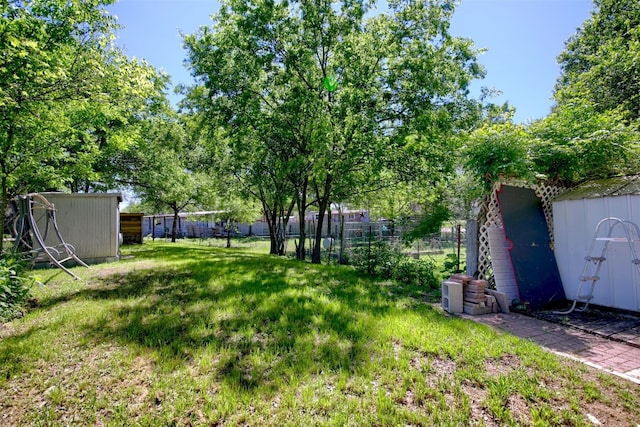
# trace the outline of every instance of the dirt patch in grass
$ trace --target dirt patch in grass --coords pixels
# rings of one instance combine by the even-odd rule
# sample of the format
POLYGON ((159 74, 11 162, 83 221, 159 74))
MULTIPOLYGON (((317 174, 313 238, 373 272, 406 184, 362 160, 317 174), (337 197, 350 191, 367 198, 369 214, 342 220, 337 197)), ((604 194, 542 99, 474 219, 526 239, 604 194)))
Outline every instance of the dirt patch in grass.
POLYGON ((599 402, 586 404, 583 410, 584 415, 595 425, 597 425, 596 420, 603 426, 614 426, 633 425, 637 425, 639 419, 631 419, 623 414, 617 405, 610 406, 599 402))
POLYGON ((447 377, 452 376, 456 369, 456 362, 449 359, 436 357, 431 360, 431 367, 438 377, 447 377))
POLYGON ((518 394, 512 394, 508 400, 507 405, 513 417, 516 421, 518 425, 531 425, 532 423, 530 408, 528 403, 523 397, 518 394))
POLYGON ((519 369, 521 366, 521 361, 517 355, 509 354, 503 354, 500 358, 494 359, 495 358, 488 359, 484 361, 484 366, 487 376, 492 377, 497 377, 501 375, 506 375, 515 370, 519 369))
POLYGON ((485 389, 476 385, 468 383, 462 384, 462 389, 468 398, 469 401, 470 413, 472 420, 481 421, 485 426, 490 427, 499 426, 500 424, 485 410, 484 403, 487 393, 485 389))
POLYGON ((581 371, 581 380, 575 389, 567 390, 567 382, 557 381, 548 385, 557 391, 564 388, 565 394, 559 391, 557 397, 564 396, 553 400, 558 409, 569 409, 567 394, 574 399, 573 403, 579 405, 582 416, 587 419, 594 425, 613 426, 633 426, 640 425, 640 386, 626 380, 604 374, 594 368, 583 366, 576 362, 569 362, 575 364, 575 369, 581 371), (589 390, 597 390, 597 398, 590 397, 589 390))
MULTIPOLYGON (((549 400, 547 404, 550 410, 558 414, 559 422, 564 425, 573 425, 576 420, 562 412, 570 413, 571 406, 568 400, 572 395, 579 406, 581 420, 587 419, 591 423, 605 425, 638 425, 640 414, 637 407, 639 387, 624 380, 615 380, 613 384, 602 378, 609 378, 591 367, 584 367, 576 362, 567 361, 575 364, 575 369, 583 375, 578 383, 569 385, 566 378, 554 378, 541 381, 540 386, 549 390, 549 400), (588 393, 583 387, 598 389, 599 398, 589 400, 588 393), (628 400, 620 401, 620 393, 628 396, 628 400)), ((503 424, 486 406, 488 391, 482 384, 464 380, 461 387, 468 400, 470 416, 474 424, 481 424, 487 426, 498 426, 503 424)), ((457 368, 456 362, 447 358, 435 357, 420 354, 410 360, 410 368, 429 372, 425 379, 430 386, 435 387, 442 381, 452 381, 457 368)), ((532 413, 535 406, 545 402, 532 401, 515 392, 510 395, 505 403, 513 420, 519 425, 534 425, 532 413)), ((498 358, 487 359, 484 363, 487 378, 495 378, 507 376, 523 368, 523 363, 517 355, 506 354, 498 358)), ((402 404, 415 409, 414 393, 410 390, 405 393, 402 404)), ((453 404, 453 395, 445 398, 453 404)), ((528 375, 534 375, 530 371, 528 375)))
POLYGON ((15 327, 10 324, 6 324, 0 323, 0 339, 14 335, 16 331, 15 327))

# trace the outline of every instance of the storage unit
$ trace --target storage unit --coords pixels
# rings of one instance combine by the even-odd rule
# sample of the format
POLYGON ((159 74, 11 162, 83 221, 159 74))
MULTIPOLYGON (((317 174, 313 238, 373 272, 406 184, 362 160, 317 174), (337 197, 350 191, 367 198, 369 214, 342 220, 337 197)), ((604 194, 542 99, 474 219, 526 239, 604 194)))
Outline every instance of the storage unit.
MULTIPOLYGON (((61 235, 66 243, 71 244, 75 249, 76 255, 86 263, 95 263, 118 260, 120 253, 120 227, 119 204, 122 200, 121 193, 68 193, 46 192, 41 194, 55 206, 57 223, 61 235)), ((55 234, 51 229, 45 240, 46 245, 56 245, 55 234)), ((35 218, 43 235, 46 228, 46 217, 35 218)))
POLYGON ((120 232, 122 233, 123 243, 128 244, 143 244, 143 221, 144 213, 120 213, 120 232))
MULTIPOLYGON (((604 219, 612 217, 640 224, 640 176, 629 176, 589 182, 559 196, 553 201, 553 210, 555 242, 555 254, 567 299, 574 299, 577 295, 586 257, 594 254, 589 254, 597 224, 604 219)), ((606 258, 598 273, 598 280, 593 292, 592 304, 625 310, 640 311, 640 275, 632 262, 633 255, 629 245, 624 238, 618 242, 613 242, 607 247, 606 258)), ((635 246, 636 252, 640 251, 639 247, 635 246)), ((640 242, 631 242, 639 246, 640 242)))

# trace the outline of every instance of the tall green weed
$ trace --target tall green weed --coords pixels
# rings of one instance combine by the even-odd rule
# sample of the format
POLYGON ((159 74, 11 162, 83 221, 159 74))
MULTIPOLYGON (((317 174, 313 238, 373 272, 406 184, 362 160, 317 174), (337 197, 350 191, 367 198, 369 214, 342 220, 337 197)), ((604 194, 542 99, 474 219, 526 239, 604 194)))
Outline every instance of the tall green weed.
POLYGON ((23 315, 25 306, 27 301, 31 295, 31 287, 34 282, 33 277, 28 274, 28 264, 23 259, 16 255, 8 253, 0 254, 0 322, 5 322, 23 315))

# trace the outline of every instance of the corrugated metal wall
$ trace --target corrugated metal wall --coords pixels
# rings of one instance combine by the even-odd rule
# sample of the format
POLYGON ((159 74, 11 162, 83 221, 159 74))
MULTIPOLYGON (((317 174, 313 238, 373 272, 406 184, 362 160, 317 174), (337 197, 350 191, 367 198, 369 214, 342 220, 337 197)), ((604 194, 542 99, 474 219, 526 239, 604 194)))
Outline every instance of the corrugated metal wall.
MULTIPOLYGON (((555 239, 555 254, 564 288, 567 298, 571 299, 575 297, 579 283, 578 279, 584 268, 586 255, 600 255, 588 253, 594 236, 595 229, 599 221, 608 217, 615 217, 633 222, 640 225, 640 195, 626 195, 622 196, 574 200, 561 200, 553 203, 553 211, 555 239)), ((627 243, 610 243, 606 255, 594 293, 593 304, 633 311, 640 311, 640 275, 632 263, 631 251, 627 243)), ((634 242, 636 251, 640 254, 640 242, 634 242)), ((618 229, 617 236, 622 236, 618 229)))
MULTIPOLYGON (((119 202, 122 196, 118 193, 80 193, 69 194, 63 193, 41 193, 49 202, 55 204, 57 221, 61 235, 65 241, 75 247, 77 256, 86 262, 97 262, 118 259, 119 255, 119 202)), ((51 223, 45 243, 52 246, 58 243, 51 223)), ((45 224, 45 218, 39 215, 38 223, 40 230, 44 234, 45 224)))

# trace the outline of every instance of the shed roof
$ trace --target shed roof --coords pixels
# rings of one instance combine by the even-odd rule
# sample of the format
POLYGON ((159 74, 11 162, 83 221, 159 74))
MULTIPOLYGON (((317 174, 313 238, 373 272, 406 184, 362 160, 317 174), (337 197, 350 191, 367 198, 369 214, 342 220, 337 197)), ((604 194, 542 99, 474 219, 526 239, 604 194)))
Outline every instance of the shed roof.
POLYGON ((589 199, 603 198, 610 197, 632 195, 640 195, 640 175, 631 175, 604 179, 586 182, 570 190, 559 195, 554 201, 589 199))
POLYGON ((49 197, 66 198, 74 198, 79 199, 86 198, 84 199, 95 198, 108 198, 115 197, 119 203, 123 201, 122 194, 118 192, 112 193, 77 193, 55 192, 42 192, 38 194, 42 194, 45 198, 49 197))

